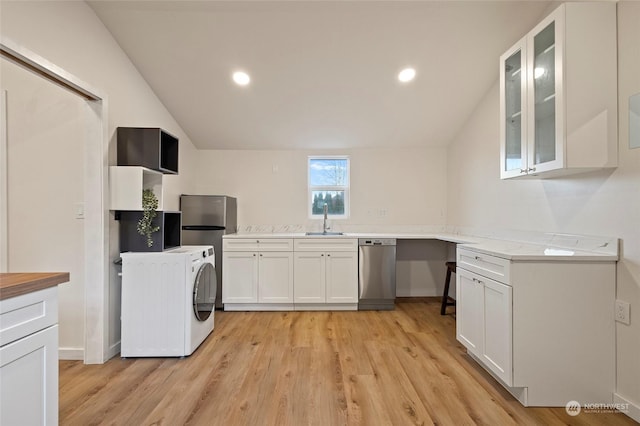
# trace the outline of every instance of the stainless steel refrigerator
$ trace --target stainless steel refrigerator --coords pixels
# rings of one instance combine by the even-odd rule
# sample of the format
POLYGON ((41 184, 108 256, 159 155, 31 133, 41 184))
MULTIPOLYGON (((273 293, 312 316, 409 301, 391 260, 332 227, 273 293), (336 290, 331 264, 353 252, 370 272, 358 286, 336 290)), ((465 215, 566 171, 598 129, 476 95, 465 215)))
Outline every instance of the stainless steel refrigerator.
POLYGON ((237 201, 234 197, 211 195, 184 195, 180 196, 180 209, 182 213, 182 245, 213 245, 215 250, 215 265, 217 282, 216 307, 221 309, 222 305, 222 235, 236 233, 237 225, 237 201))

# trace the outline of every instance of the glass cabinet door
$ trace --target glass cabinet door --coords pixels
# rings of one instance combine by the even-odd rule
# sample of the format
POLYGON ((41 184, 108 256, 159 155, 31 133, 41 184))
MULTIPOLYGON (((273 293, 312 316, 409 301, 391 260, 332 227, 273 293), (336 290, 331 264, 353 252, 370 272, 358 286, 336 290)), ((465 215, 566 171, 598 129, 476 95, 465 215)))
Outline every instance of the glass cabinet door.
POLYGON ((501 121, 501 178, 514 177, 526 172, 527 166, 526 133, 526 69, 525 38, 501 56, 501 121))
POLYGON ((559 148, 563 142, 560 137, 561 133, 560 107, 561 97, 560 77, 561 67, 560 45, 557 38, 560 29, 561 21, 558 16, 551 15, 548 19, 544 21, 533 31, 529 41, 529 73, 528 77, 529 97, 528 161, 527 172, 532 173, 550 170, 562 167, 562 152, 559 148))

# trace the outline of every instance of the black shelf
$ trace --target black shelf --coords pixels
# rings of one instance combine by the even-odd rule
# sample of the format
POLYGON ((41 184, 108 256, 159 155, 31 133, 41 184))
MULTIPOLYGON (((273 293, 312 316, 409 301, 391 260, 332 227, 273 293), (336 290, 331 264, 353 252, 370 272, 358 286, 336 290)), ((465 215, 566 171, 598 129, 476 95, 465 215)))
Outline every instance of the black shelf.
POLYGON ((167 132, 159 128, 148 128, 118 127, 117 132, 117 166, 141 166, 167 174, 178 174, 178 139, 167 132))
POLYGON ((120 252, 161 252, 181 245, 181 212, 157 211, 157 215, 152 222, 152 226, 158 226, 160 230, 152 234, 153 242, 152 247, 148 247, 146 237, 137 233, 137 226, 138 222, 142 217, 143 211, 121 211, 119 214, 120 225, 119 229, 120 239, 120 252))

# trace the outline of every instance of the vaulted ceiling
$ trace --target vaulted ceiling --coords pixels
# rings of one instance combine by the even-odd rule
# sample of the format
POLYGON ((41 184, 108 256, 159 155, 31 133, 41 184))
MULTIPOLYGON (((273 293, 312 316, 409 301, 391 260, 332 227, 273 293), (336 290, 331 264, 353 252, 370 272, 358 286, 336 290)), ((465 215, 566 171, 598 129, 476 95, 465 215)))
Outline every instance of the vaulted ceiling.
POLYGON ((452 140, 478 103, 497 80, 499 56, 529 30, 543 15, 551 3, 546 1, 448 1, 93 1, 89 3, 169 111, 199 149, 329 149, 383 147, 443 146, 452 140), (251 83, 243 88, 234 84, 230 76, 236 69, 250 73, 251 83), (409 65, 417 70, 415 81, 402 84, 397 79, 397 73, 409 65))

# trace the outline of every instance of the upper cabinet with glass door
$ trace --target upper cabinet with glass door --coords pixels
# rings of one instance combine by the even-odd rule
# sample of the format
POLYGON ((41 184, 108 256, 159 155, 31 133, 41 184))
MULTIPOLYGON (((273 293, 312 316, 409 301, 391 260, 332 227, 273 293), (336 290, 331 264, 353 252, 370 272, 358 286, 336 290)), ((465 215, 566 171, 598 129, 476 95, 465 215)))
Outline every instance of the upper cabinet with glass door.
POLYGON ((501 105, 501 158, 501 178, 520 176, 522 170, 526 170, 527 166, 526 145, 526 110, 527 106, 526 99, 526 38, 523 38, 501 57, 501 71, 500 76, 502 92, 501 105))
POLYGON ((500 58, 501 96, 500 102, 501 148, 501 179, 528 176, 551 177, 617 166, 617 73, 616 4, 608 2, 564 3, 500 58))

